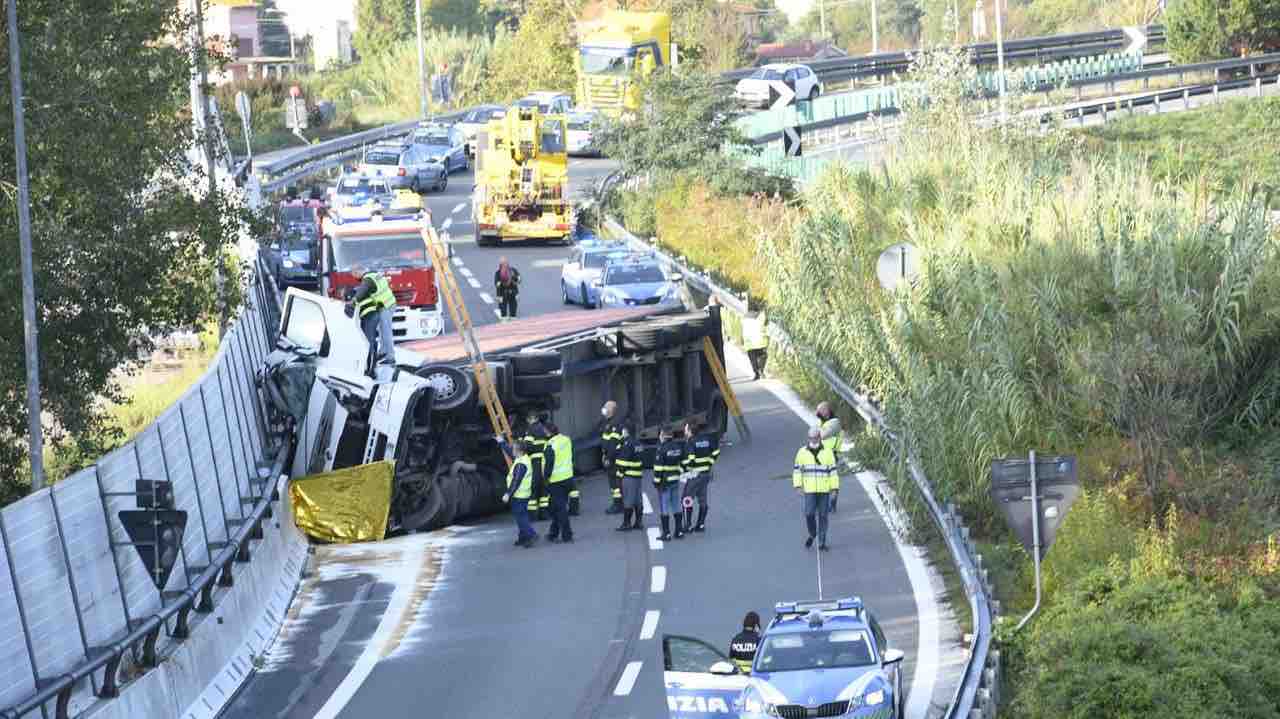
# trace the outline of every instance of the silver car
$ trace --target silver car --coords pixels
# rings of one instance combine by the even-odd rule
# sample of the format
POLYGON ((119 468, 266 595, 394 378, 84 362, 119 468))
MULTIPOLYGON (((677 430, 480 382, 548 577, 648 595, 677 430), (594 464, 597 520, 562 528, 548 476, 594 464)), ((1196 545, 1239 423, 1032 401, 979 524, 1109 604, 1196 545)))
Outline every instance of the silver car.
POLYGON ((418 144, 381 143, 366 151, 364 160, 359 169, 366 176, 384 178, 392 190, 409 189, 420 193, 428 189, 444 190, 447 185, 447 172, 441 164, 433 161, 433 155, 418 144))
POLYGON ((476 138, 479 131, 485 128, 490 120, 502 118, 505 114, 505 108, 500 105, 481 105, 468 112, 456 125, 463 134, 466 145, 465 150, 468 157, 474 158, 476 138))
POLYGON ((384 178, 373 178, 357 174, 351 174, 342 176, 335 186, 330 189, 331 207, 336 208, 351 206, 362 206, 372 204, 377 204, 385 208, 391 205, 395 193, 384 178))

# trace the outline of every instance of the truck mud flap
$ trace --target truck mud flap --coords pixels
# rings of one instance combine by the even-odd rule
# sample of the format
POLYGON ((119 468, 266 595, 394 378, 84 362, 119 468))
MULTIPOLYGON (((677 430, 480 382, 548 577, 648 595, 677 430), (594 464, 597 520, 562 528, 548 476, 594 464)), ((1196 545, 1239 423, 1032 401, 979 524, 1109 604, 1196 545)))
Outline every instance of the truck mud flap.
POLYGON ((310 537, 323 542, 344 543, 381 540, 385 537, 393 488, 394 462, 384 461, 304 477, 291 481, 289 489, 296 525, 310 537))

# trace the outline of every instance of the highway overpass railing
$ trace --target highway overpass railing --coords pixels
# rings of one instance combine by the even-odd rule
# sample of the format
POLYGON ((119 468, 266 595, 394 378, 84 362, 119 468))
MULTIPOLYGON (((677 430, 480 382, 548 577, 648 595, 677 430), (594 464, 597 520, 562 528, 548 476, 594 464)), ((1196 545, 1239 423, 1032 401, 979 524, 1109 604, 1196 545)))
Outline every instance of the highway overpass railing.
MULTIPOLYGON (((944 719, 990 719, 996 715, 1001 670, 999 652, 993 648, 993 629, 1000 606, 993 598, 994 590, 982 558, 954 505, 939 498, 897 429, 887 426, 881 408, 863 393, 858 391, 826 362, 805 348, 795 345, 783 327, 770 322, 767 329, 772 342, 809 360, 823 378, 832 392, 883 433, 893 447, 907 447, 907 462, 910 478, 934 525, 946 544, 949 555, 961 578, 971 614, 973 633, 961 678, 943 715, 944 719)), ((741 318, 746 316, 748 309, 743 297, 719 284, 705 272, 688 266, 682 258, 673 256, 652 243, 641 240, 612 219, 605 219, 604 230, 611 236, 626 239, 635 249, 654 253, 669 269, 682 274, 685 284, 703 297, 716 296, 723 308, 741 318)))
POLYGON ((9 719, 31 715, 62 719, 119 696, 124 677, 135 678, 153 669, 168 650, 199 632, 226 631, 194 620, 211 613, 251 559, 255 541, 263 539, 263 525, 272 515, 273 489, 289 452, 289 442, 271 433, 254 374, 274 345, 280 310, 269 272, 258 271, 249 285, 245 307, 224 337, 206 374, 142 433, 87 468, 0 510, 0 668, 0 718, 9 719), (173 513, 150 514, 151 507, 183 513, 186 528, 177 531, 173 513), (173 567, 161 586, 153 569, 173 567), (137 510, 144 510, 148 528, 139 529, 137 510))

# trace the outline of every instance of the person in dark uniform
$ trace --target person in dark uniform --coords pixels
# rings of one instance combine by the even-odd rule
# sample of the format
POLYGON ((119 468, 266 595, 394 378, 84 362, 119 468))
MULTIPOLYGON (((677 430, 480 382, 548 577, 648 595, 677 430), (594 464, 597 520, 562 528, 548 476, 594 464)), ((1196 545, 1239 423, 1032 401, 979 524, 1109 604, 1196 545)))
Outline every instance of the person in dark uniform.
POLYGON ((744 617, 742 630, 732 638, 729 650, 729 657, 744 675, 749 675, 760 640, 760 619, 757 613, 750 610, 744 617))
POLYGON ((501 257, 494 278, 495 293, 498 299, 501 319, 505 321, 516 317, 520 278, 520 272, 510 265, 506 257, 501 257))
POLYGON ((691 423, 687 423, 683 429, 687 442, 687 454, 683 464, 683 468, 688 478, 684 488, 683 498, 684 508, 684 523, 688 531, 701 533, 705 531, 705 523, 708 513, 708 486, 713 477, 713 468, 720 455, 719 436, 702 428, 697 428, 691 423), (696 526, 693 520, 693 504, 696 499, 698 506, 698 514, 696 526))
POLYGON ((660 444, 655 454, 653 468, 653 482, 658 494, 662 531, 661 540, 671 540, 670 523, 674 514, 675 531, 674 538, 681 539, 684 535, 680 499, 680 480, 683 473, 682 464, 686 454, 685 442, 680 439, 675 439, 673 431, 668 427, 663 427, 659 434, 660 444))
POLYGON ((614 471, 618 478, 622 496, 621 502, 624 508, 624 518, 617 531, 644 529, 642 492, 643 466, 642 452, 630 434, 630 429, 624 426, 619 431, 621 442, 615 456, 614 471))
POLYGON ((613 464, 621 443, 620 427, 616 419, 617 405, 615 401, 609 400, 601 408, 602 420, 601 435, 601 457, 602 465, 609 480, 611 500, 609 506, 606 510, 606 514, 617 514, 623 511, 623 501, 621 481, 622 473, 614 470, 613 464))
POLYGON ((534 514, 537 521, 546 521, 550 503, 549 496, 546 490, 546 469, 544 461, 544 451, 548 434, 537 413, 532 412, 528 414, 525 434, 520 438, 526 443, 533 468, 534 476, 533 493, 529 503, 530 512, 534 514))

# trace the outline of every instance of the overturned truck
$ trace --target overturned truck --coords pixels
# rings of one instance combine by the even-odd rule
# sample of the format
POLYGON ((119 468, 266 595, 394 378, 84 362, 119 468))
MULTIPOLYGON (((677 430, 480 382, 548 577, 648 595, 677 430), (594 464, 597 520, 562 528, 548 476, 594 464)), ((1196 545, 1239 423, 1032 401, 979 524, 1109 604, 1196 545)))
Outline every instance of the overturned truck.
MULTIPOLYGON (((296 433, 292 477, 303 477, 376 462, 393 462, 394 478, 387 528, 391 532, 435 529, 465 518, 500 511, 507 466, 477 391, 471 365, 460 337, 455 333, 398 345, 394 365, 372 365, 368 344, 355 319, 346 316, 342 302, 292 289, 286 293, 277 348, 270 355, 260 378, 268 400, 270 420, 281 430, 296 433)), ((661 427, 695 421, 723 434, 727 420, 726 405, 704 352, 707 338, 719 356, 724 356, 718 308, 687 313, 641 307, 592 312, 568 311, 480 327, 474 331, 501 400, 518 435, 523 430, 519 420, 533 413, 552 416, 562 432, 574 440, 576 471, 582 476, 599 465, 600 408, 606 400, 617 401, 621 418, 641 439, 653 439, 661 427)))

